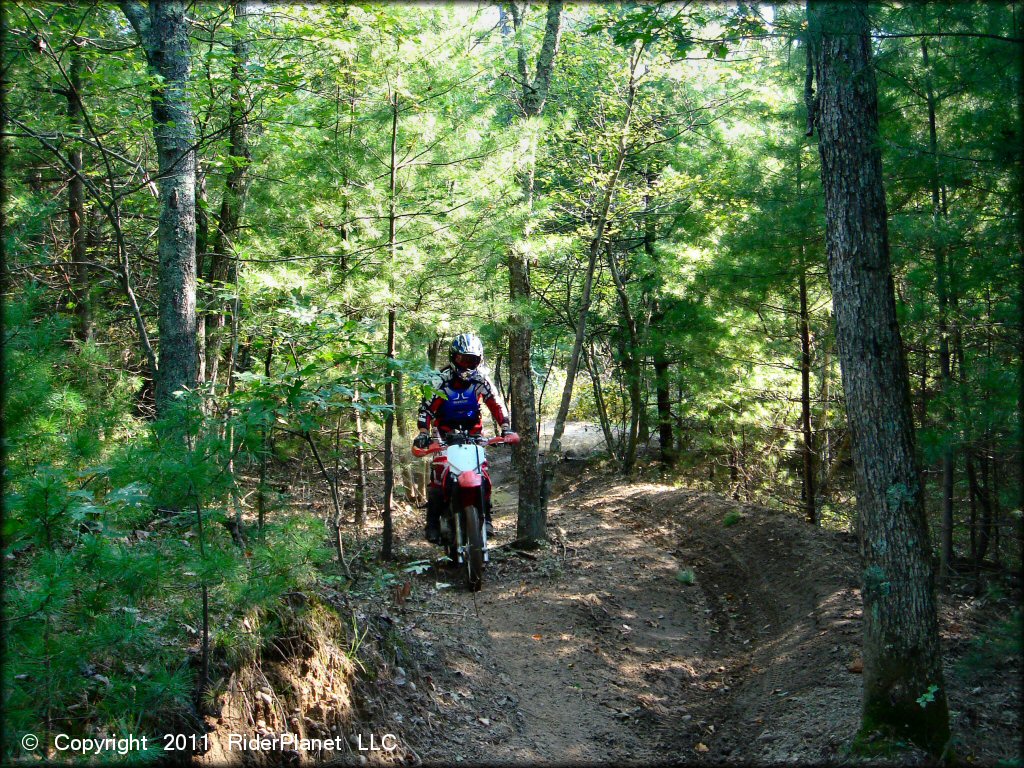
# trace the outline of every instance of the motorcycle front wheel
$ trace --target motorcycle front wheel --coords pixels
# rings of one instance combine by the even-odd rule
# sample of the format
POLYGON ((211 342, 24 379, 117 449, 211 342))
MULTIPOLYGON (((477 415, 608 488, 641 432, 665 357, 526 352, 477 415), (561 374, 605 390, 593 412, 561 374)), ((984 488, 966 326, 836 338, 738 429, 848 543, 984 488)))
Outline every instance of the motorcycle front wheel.
POLYGON ((483 541, 480 514, 475 506, 466 506, 463 510, 462 528, 465 532, 467 545, 466 570, 467 586, 472 591, 479 591, 482 586, 483 566, 484 562, 483 541))

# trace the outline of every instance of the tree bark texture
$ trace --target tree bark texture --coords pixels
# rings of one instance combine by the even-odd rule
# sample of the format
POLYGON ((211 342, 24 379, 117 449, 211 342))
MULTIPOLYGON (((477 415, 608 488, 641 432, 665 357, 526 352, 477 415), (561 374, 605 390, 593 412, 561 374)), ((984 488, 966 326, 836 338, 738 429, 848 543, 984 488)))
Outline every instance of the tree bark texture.
MULTIPOLYGON (((540 542, 546 535, 546 497, 543 471, 540 463, 538 418, 532 367, 531 289, 528 258, 524 248, 512 247, 508 259, 510 296, 513 308, 509 326, 509 371, 512 411, 521 442, 514 449, 514 465, 517 470, 519 494, 517 521, 517 540, 526 543, 540 542)), ((549 0, 544 35, 537 61, 536 76, 531 80, 528 72, 526 50, 521 40, 517 46, 517 64, 521 82, 523 115, 526 120, 540 116, 545 104, 560 40, 562 0, 549 0)), ((532 210, 536 149, 534 145, 531 149, 522 183, 528 218, 532 210)), ((515 2, 508 4, 515 30, 521 32, 523 22, 515 2)))
POLYGON ((190 68, 190 45, 186 13, 187 3, 180 0, 151 0, 147 11, 140 3, 125 0, 121 6, 139 37, 146 52, 149 70, 155 81, 151 96, 154 138, 158 155, 160 206, 158 234, 159 273, 159 351, 155 398, 158 417, 165 415, 176 391, 195 387, 197 382, 196 335, 196 304, 195 125, 187 91, 190 68))
POLYGON ((818 89, 817 120, 826 216, 826 243, 838 349, 852 441, 859 515, 858 530, 863 567, 864 635, 864 696, 861 735, 879 730, 892 737, 909 740, 937 756, 946 748, 950 733, 937 627, 934 579, 921 481, 914 454, 914 434, 907 369, 898 326, 887 235, 887 217, 878 135, 877 90, 872 65, 867 2, 808 2, 808 19, 816 50, 815 72, 818 89), (930 693, 933 698, 922 706, 918 699, 930 693))

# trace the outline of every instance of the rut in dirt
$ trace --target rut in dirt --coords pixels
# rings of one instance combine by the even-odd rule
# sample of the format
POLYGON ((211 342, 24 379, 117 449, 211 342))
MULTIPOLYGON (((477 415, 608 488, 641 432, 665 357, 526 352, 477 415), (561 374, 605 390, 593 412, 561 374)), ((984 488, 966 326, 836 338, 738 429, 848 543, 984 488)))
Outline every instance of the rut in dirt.
MULTIPOLYGON (((632 762, 714 760, 831 759, 859 725, 860 679, 849 671, 855 660, 860 626, 853 540, 813 529, 785 514, 731 503, 716 496, 655 485, 624 485, 609 478, 587 477, 569 461, 548 519, 557 542, 533 560, 506 549, 493 552, 482 591, 474 596, 447 573, 426 575, 408 607, 425 690, 415 692, 405 735, 423 761, 514 762, 632 762), (741 515, 735 526, 722 524, 728 511, 741 515)), ((515 529, 515 497, 498 493, 494 512, 499 533, 515 529)), ((504 466, 495 466, 496 487, 502 488, 504 466)))

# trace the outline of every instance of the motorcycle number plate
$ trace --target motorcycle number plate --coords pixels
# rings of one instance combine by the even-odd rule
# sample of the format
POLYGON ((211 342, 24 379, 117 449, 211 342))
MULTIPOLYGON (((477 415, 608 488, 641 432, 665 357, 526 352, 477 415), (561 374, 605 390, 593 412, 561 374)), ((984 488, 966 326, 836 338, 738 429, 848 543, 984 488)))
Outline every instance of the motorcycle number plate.
POLYGON ((466 471, 476 471, 479 467, 483 467, 485 463, 485 452, 481 446, 473 445, 457 445, 448 447, 447 451, 448 465, 456 475, 466 471))

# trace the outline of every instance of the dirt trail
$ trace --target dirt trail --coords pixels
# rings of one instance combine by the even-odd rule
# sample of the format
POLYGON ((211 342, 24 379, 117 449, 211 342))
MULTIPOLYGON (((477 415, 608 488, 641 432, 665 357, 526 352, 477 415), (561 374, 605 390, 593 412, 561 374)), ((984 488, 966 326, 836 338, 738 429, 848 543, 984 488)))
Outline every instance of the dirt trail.
MULTIPOLYGON (((504 548, 493 553, 481 594, 469 594, 454 574, 432 572, 417 578, 411 596, 395 612, 401 614, 407 680, 385 697, 393 706, 379 726, 395 728, 414 754, 427 763, 590 763, 835 761, 858 727, 861 687, 858 665, 860 618, 854 538, 809 528, 794 516, 733 502, 718 496, 658 485, 633 485, 584 473, 582 462, 565 462, 549 514, 549 527, 561 541, 531 560, 504 548), (729 512, 740 516, 733 525, 724 523, 729 512)), ((497 545, 509 540, 515 529, 515 497, 506 490, 496 496, 497 545)), ((507 487, 507 458, 493 457, 496 485, 507 487)), ((402 520, 408 542, 422 523, 418 513, 402 520)), ((426 558, 436 552, 424 544, 412 546, 412 553, 426 558)))

